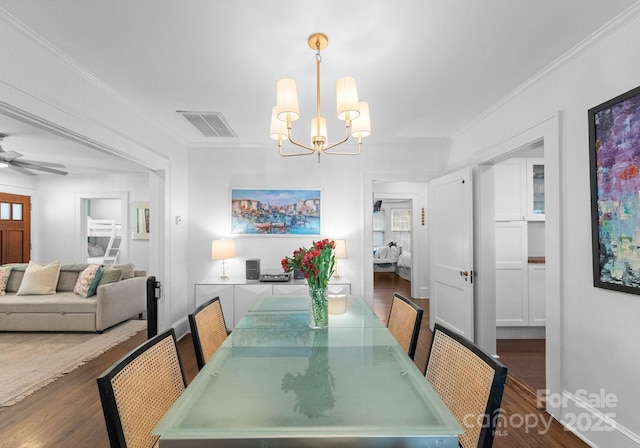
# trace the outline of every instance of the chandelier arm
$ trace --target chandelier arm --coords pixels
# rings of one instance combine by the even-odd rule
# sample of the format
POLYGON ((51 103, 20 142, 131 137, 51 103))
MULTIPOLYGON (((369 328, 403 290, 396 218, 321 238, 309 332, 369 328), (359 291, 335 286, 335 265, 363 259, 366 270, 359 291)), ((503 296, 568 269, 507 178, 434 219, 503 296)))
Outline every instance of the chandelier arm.
MULTIPOLYGON (((350 128, 351 126, 349 120, 345 125, 345 136, 343 140, 339 141, 328 146, 322 149, 323 153, 332 154, 340 154, 338 153, 334 153, 330 152, 333 148, 344 143, 348 141, 350 136, 350 128)), ((346 153, 341 153, 344 154, 348 154, 346 153)))
POLYGON ((311 151, 307 152, 291 153, 283 153, 282 151, 282 147, 280 147, 279 150, 279 155, 283 157, 302 156, 310 155, 314 153, 311 151))
POLYGON ((314 153, 315 152, 315 148, 314 147, 310 147, 296 141, 292 138, 292 128, 288 126, 288 141, 292 144, 302 148, 306 150, 310 153, 314 153))

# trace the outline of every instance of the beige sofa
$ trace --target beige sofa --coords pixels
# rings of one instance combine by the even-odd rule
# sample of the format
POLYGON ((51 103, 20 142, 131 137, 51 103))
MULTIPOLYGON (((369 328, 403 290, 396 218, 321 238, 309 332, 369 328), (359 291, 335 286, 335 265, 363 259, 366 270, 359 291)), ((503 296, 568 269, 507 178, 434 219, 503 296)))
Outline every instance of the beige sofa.
POLYGON ((98 286, 95 295, 85 298, 73 292, 79 273, 88 265, 84 264, 61 265, 55 294, 45 295, 16 295, 25 273, 25 265, 14 265, 7 282, 5 295, 0 296, 0 331, 76 331, 101 332, 110 327, 135 316, 141 318, 146 309, 146 272, 132 269, 134 277, 98 286))

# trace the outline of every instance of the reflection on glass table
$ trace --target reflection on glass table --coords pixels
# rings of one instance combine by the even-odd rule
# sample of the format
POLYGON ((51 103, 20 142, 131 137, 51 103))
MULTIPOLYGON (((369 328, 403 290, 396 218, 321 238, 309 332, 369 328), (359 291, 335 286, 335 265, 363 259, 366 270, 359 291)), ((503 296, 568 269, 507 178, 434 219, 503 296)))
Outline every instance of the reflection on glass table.
POLYGON ((273 296, 260 301, 238 324, 227 340, 200 372, 156 427, 153 433, 161 435, 160 446, 209 446, 213 440, 216 446, 274 446, 297 447, 310 442, 314 446, 392 446, 401 441, 403 446, 440 447, 457 447, 457 435, 463 430, 419 370, 364 301, 356 296, 348 296, 347 313, 330 317, 328 330, 309 330, 305 297, 281 297, 273 296))

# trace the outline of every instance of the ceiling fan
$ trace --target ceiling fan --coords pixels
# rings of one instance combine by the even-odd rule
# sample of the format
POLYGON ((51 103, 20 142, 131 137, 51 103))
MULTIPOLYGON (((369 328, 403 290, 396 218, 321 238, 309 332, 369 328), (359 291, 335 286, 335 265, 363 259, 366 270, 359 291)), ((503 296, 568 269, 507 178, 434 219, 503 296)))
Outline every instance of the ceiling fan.
MULTIPOLYGON (((63 164, 28 160, 17 160, 24 155, 12 150, 4 150, 0 145, 0 168, 7 167, 26 175, 33 176, 37 175, 30 170, 42 171, 54 174, 62 175, 66 175, 69 173, 60 169, 66 168, 63 164)), ((5 134, 0 134, 0 143, 7 135, 5 134)))

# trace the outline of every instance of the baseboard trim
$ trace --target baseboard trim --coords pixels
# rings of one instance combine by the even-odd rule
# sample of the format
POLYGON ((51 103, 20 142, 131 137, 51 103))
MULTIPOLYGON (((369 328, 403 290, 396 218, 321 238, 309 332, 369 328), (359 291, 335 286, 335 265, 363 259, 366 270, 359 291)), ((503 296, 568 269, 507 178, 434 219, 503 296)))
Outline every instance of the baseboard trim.
MULTIPOLYGON (((629 441, 640 448, 640 435, 616 421, 615 406, 608 408, 604 406, 595 406, 590 402, 596 399, 593 394, 586 391, 579 391, 575 394, 563 389, 562 396, 562 411, 560 421, 567 430, 572 432, 592 446, 628 446, 629 441)), ((600 391, 598 397, 604 391, 600 391)))

